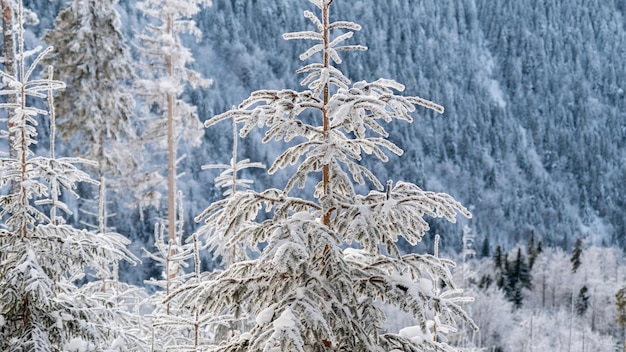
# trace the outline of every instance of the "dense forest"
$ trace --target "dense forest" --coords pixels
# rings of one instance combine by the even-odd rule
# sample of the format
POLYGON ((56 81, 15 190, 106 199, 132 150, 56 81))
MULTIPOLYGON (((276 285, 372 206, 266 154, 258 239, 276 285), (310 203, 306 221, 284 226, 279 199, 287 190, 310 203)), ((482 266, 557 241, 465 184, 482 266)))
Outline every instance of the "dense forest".
MULTIPOLYGON (((509 246, 528 237, 532 230, 548 245, 570 248, 575 237, 589 238, 593 243, 624 247, 625 220, 624 211, 625 143, 624 91, 619 82, 626 70, 622 58, 626 50, 623 7, 619 1, 591 3, 574 1, 545 3, 530 0, 513 4, 502 1, 467 0, 463 1, 401 1, 337 3, 337 15, 358 18, 363 25, 357 39, 369 48, 367 55, 348 54, 351 64, 344 67, 348 77, 393 77, 413 91, 427 92, 429 98, 447 107, 444 116, 424 115, 424 123, 389 127, 394 140, 405 149, 405 154, 374 170, 381 179, 410 179, 430 189, 446 190, 466 203, 475 214, 471 225, 480 237, 509 246)), ((288 43, 281 39, 282 29, 303 26, 306 19, 288 15, 305 4, 288 1, 213 1, 215 5, 200 12, 195 18, 203 35, 201 40, 188 39, 196 59, 192 66, 215 83, 211 88, 188 91, 186 99, 197 108, 201 121, 225 110, 254 90, 264 87, 298 87, 297 60, 293 60, 303 48, 301 43, 288 43)), ((199 165, 227 161, 231 135, 206 131, 203 146, 182 151, 195 157, 182 161, 189 187, 184 191, 190 219, 219 194, 209 185, 215 174, 200 171, 199 165), (202 184, 202 199, 191 189, 202 184)), ((32 29, 34 43, 51 26, 61 3, 36 0, 25 3, 40 16, 40 23, 32 29)), ((129 46, 135 49, 134 38, 145 21, 132 2, 122 1, 119 6, 129 46)), ((265 146, 243 144, 239 153, 256 161, 275 155, 265 146)), ((118 226, 149 242, 123 219, 118 226)), ((449 236, 452 247, 460 249, 459 236, 449 236)), ((460 233, 460 227, 443 227, 440 232, 460 233)), ((255 178, 262 184, 265 176, 260 172, 255 178)))

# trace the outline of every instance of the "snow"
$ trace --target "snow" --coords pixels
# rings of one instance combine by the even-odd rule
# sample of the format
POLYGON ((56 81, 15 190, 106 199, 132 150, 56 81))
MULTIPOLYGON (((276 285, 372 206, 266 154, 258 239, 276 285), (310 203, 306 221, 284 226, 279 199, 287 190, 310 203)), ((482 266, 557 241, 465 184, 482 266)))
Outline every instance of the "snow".
POLYGON ((424 333, 419 326, 410 326, 404 328, 399 331, 399 335, 403 337, 407 338, 416 343, 418 343, 422 340, 424 339, 424 333))
POLYGON ((274 304, 259 312, 255 320, 257 324, 257 325, 262 326, 269 324, 273 318, 275 313, 275 310, 277 305, 275 304, 274 304))
MULTIPOLYGON (((477 236, 510 246, 513 241, 524 240, 529 231, 541 232, 547 243, 557 243, 568 252, 572 234, 582 234, 592 245, 622 240, 620 222, 624 214, 618 203, 623 193, 620 143, 626 130, 620 111, 622 65, 610 65, 623 50, 623 42, 610 38, 623 36, 622 17, 609 2, 590 8, 579 6, 580 0, 560 4, 540 3, 531 12, 524 0, 511 6, 500 6, 507 1, 493 0, 494 6, 482 6, 485 0, 455 6, 453 1, 423 2, 406 12, 409 1, 381 1, 367 4, 335 0, 339 14, 355 10, 371 28, 355 37, 369 43, 368 34, 381 37, 369 58, 350 59, 343 67, 349 67, 350 76, 387 74, 405 81, 409 95, 420 87, 427 87, 427 94, 445 103, 450 113, 436 120, 417 112, 415 125, 385 128, 407 149, 409 158, 391 162, 376 169, 376 177, 408 177, 431 188, 449 190, 476 210, 477 236), (485 173, 492 169, 494 179, 487 188, 485 173), (401 37, 389 28, 400 23, 401 37), (493 30, 506 22, 507 31, 493 30), (561 50, 564 42, 572 50, 561 50), (413 43, 427 44, 419 49, 413 43)), ((546 258, 539 258, 533 273, 535 287, 524 292, 525 306, 515 312, 497 290, 469 287, 479 298, 471 310, 486 330, 479 337, 484 348, 551 350, 577 350, 579 340, 599 350, 610 350, 617 341, 611 336, 614 292, 624 282, 623 252, 612 253, 589 247, 579 275, 571 274, 567 254, 549 252, 546 258), (567 298, 584 284, 593 292, 593 316, 577 317, 569 315, 567 298), (576 342, 571 347, 562 344, 569 339, 576 342), (547 303, 539 287, 548 292, 547 303), (569 332, 562 322, 570 321, 569 332)), ((268 42, 265 35, 279 24, 290 29, 296 21, 283 20, 283 8, 302 10, 294 1, 277 1, 259 8, 246 1, 223 1, 220 14, 199 14, 200 24, 212 29, 208 40, 195 49, 200 53, 211 53, 211 60, 205 55, 193 65, 220 76, 220 89, 184 96, 207 116, 221 110, 260 85, 296 86, 298 78, 288 77, 293 71, 281 55, 287 52, 280 42, 268 42), (281 18, 263 15, 271 10, 281 18)), ((263 270, 292 268, 292 257, 305 268, 307 258, 302 234, 297 241, 276 244, 276 257, 258 265, 263 270)), ((181 180, 185 194, 193 196, 185 205, 191 215, 214 196, 209 190, 214 185, 189 171, 181 180)), ((284 312, 272 323, 275 329, 290 329, 307 317, 276 304, 260 311, 254 321, 267 328, 278 310, 284 312)), ((219 131, 206 136, 211 142, 194 152, 191 165, 223 157, 228 141, 219 131)), ((350 229, 372 228, 371 217, 396 211, 397 199, 392 199, 363 207, 350 229)), ((337 131, 347 126, 344 122, 360 117, 353 134, 368 136, 363 115, 352 115, 354 106, 335 100, 326 107, 337 113, 337 131)), ((432 280, 421 278, 414 283, 409 276, 392 273, 383 279, 429 294, 434 288, 432 280)), ((271 158, 278 147, 261 147, 250 141, 240 150, 243 156, 271 158)), ((39 264, 52 272, 54 267, 34 257, 17 267, 33 278, 42 277, 39 264)), ((332 139, 339 147, 316 150, 333 162, 336 155, 353 158, 341 137, 332 139)), ((349 248, 342 252, 347 265, 364 264, 369 258, 366 251, 349 248)), ((297 282, 287 294, 304 302, 315 297, 316 291, 297 282)), ((64 348, 79 351, 95 349, 82 339, 72 339, 64 348)), ((339 73, 325 68, 319 70, 317 84, 339 77, 339 73)), ((291 214, 289 221, 309 221, 317 218, 314 211, 291 214)), ((402 336, 418 339, 424 337, 416 326, 398 330, 402 336)), ((468 268, 484 265, 475 272, 476 278, 494 273, 482 262, 468 262, 468 268)), ((70 289, 56 296, 52 302, 78 302, 70 289)), ((254 232, 253 215, 232 235, 254 232)), ((458 235, 458 227, 436 227, 451 238, 458 235)), ((117 219, 119 226, 135 228, 133 220, 117 219)), ((270 180, 283 185, 287 176, 276 173, 270 180)), ((345 99, 351 99, 362 92, 345 88, 345 99)), ((270 234, 255 233, 263 238, 282 235, 283 227, 270 234)), ((0 315, 0 327, 14 323, 11 318, 0 315)), ((23 183, 30 191, 41 185, 28 179, 23 183)), ((63 243, 63 254, 73 248, 74 242, 63 243)), ((64 312, 52 312, 66 320, 74 317, 64 312)), ((372 164, 365 158, 357 164, 370 169, 372 164)), ((178 7, 189 9, 185 1, 170 2, 178 7)), ((361 150, 368 154, 376 149, 364 144, 361 150)), ((226 185, 248 186, 244 179, 226 185)), ((37 249, 37 257, 45 258, 46 250, 37 249)), ((261 283, 274 288, 282 281, 261 283)), ((301 192, 311 194, 310 181, 301 192)), ((171 91, 175 86, 168 83, 160 87, 171 91)), ((374 247, 379 248, 378 237, 372 235, 374 247)), ((132 270, 135 279, 142 277, 139 270, 132 270)), ((97 249, 116 250, 113 246, 102 246, 97 249)), ((25 112, 31 115, 37 111, 27 107, 25 112)), ((118 7, 134 6, 134 0, 118 7)), ((286 134, 296 134, 295 129, 286 129, 286 134)), ((43 287, 42 281, 28 288, 43 287)), ((246 331, 242 336, 258 338, 246 331)), ((302 37, 320 39, 318 34, 302 37)), ((400 252, 413 249, 403 245, 400 252)), ((122 338, 113 343, 122 347, 122 338)))
POLYGON ((93 351, 95 346, 89 342, 84 340, 80 338, 74 338, 64 345, 65 349, 64 350, 68 352, 84 352, 93 351))
POLYGON ((286 308, 280 316, 280 317, 273 322, 274 330, 284 330, 295 329, 298 319, 294 315, 290 308, 286 308))

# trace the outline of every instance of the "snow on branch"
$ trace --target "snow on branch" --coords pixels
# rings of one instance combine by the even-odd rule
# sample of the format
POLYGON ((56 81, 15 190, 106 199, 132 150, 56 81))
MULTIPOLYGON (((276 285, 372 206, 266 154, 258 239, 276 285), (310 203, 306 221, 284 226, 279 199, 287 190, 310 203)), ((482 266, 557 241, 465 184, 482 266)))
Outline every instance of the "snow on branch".
POLYGON ((255 127, 262 127, 266 126, 270 127, 281 122, 289 121, 289 128, 272 129, 269 133, 269 138, 273 138, 281 139, 276 135, 282 135, 293 136, 297 134, 302 134, 307 135, 319 133, 318 129, 314 127, 303 123, 293 122, 295 117, 301 113, 306 109, 310 108, 321 109, 322 107, 319 100, 312 95, 308 90, 300 93, 290 90, 260 90, 252 93, 250 97, 240 104, 238 108, 226 112, 215 116, 205 122, 205 127, 209 127, 219 122, 232 117, 236 123, 243 123, 244 126, 240 129, 240 136, 244 137, 255 127))
POLYGON ((300 32, 292 32, 283 34, 283 39, 288 40, 299 39, 320 40, 320 42, 323 38, 322 34, 318 33, 319 32, 307 31, 302 31, 300 32))
POLYGON ((424 191, 414 184, 399 182, 386 193, 372 191, 366 196, 358 196, 356 204, 343 204, 344 210, 338 214, 336 221, 336 230, 349 241, 354 240, 373 253, 380 253, 380 244, 384 245, 390 253, 399 256, 399 250, 396 243, 398 234, 414 246, 430 228, 424 217, 426 215, 434 218, 443 217, 452 222, 456 222, 457 211, 466 217, 471 218, 471 213, 457 201, 445 193, 437 193, 424 191))

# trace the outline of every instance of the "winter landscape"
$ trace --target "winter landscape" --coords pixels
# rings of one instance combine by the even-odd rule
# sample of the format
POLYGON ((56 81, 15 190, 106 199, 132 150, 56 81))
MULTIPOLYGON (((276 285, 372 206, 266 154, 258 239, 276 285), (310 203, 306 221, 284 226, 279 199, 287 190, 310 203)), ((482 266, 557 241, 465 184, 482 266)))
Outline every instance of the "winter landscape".
POLYGON ((626 352, 626 103, 623 83, 626 73, 626 4, 620 0, 384 0, 0 0, 3 15, 0 97, 0 351, 504 351, 626 352))

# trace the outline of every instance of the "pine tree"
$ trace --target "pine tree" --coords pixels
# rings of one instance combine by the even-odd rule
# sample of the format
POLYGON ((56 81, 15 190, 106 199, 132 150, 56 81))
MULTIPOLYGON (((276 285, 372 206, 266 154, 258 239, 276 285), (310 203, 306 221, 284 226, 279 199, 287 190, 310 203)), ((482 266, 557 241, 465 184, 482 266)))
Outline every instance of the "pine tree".
POLYGON ((499 289, 504 289, 506 282, 506 275, 508 264, 507 254, 502 252, 502 249, 500 245, 497 245, 495 249, 493 254, 494 272, 494 278, 496 285, 499 289))
POLYGON ((500 245, 497 245, 494 251, 493 256, 494 266, 496 270, 501 270, 504 268, 503 261, 503 257, 502 249, 500 245))
POLYGON ((481 258, 488 258, 490 255, 491 257, 491 247, 489 239, 489 237, 485 237, 485 238, 482 243, 481 250, 480 254, 481 258))
POLYGON ((532 288, 532 278, 528 264, 524 255, 520 247, 518 249, 515 262, 515 271, 517 272, 518 280, 523 288, 530 289, 532 288))
POLYGON ((528 266, 532 271, 532 268, 536 259, 538 254, 539 254, 537 249, 535 246, 535 239, 534 230, 533 230, 530 237, 527 246, 528 262, 528 266))
POLYGON ((581 238, 577 238, 576 240, 572 251, 572 255, 570 261, 572 264, 572 273, 576 273, 581 264, 581 257, 583 250, 583 243, 581 238))
POLYGON ((176 238, 176 171, 177 155, 176 151, 179 140, 183 139, 193 146, 199 145, 203 136, 202 125, 198 118, 195 107, 191 106, 180 98, 187 85, 205 87, 210 85, 211 81, 203 78, 196 72, 187 67, 193 60, 191 51, 182 44, 181 34, 189 34, 199 39, 202 34, 191 17, 200 11, 202 5, 211 6, 211 0, 146 0, 137 3, 137 8, 153 22, 146 27, 146 33, 138 36, 141 43, 140 49, 144 55, 141 69, 143 76, 138 82, 139 93, 153 112, 159 116, 146 126, 143 137, 147 142, 154 142, 158 145, 157 149, 165 148, 167 152, 167 189, 168 233, 170 241, 176 238))
POLYGON ((263 90, 255 92, 237 107, 206 122, 207 127, 228 119, 234 119, 243 138, 257 127, 266 128, 264 143, 274 139, 293 143, 274 162, 268 171, 270 175, 291 164, 298 165, 283 189, 272 188, 261 191, 237 191, 225 201, 212 204, 198 217, 206 222, 201 233, 204 238, 221 237, 226 248, 243 244, 260 252, 257 258, 233 263, 221 271, 205 275, 198 281, 186 284, 167 298, 199 311, 221 316, 224 322, 237 318, 253 326, 215 343, 211 350, 227 351, 260 350, 321 351, 335 350, 358 351, 412 351, 425 350, 454 351, 443 338, 459 318, 476 328, 459 304, 468 300, 456 286, 449 269, 453 263, 436 255, 420 254, 402 255, 397 245, 398 235, 415 245, 429 228, 423 216, 442 217, 454 222, 457 211, 470 218, 470 213, 448 194, 425 192, 414 184, 403 182, 383 184, 359 162, 365 153, 387 162, 387 151, 401 155, 402 150, 386 139, 387 133, 380 122, 396 120, 412 121, 411 113, 417 104, 443 113, 443 108, 422 98, 395 95, 405 87, 395 81, 383 79, 372 82, 352 82, 337 68, 342 51, 365 50, 364 46, 344 44, 361 26, 349 21, 330 22, 331 0, 311 0, 322 17, 305 10, 305 16, 314 24, 314 30, 284 34, 285 39, 306 39, 318 42, 300 56, 301 60, 317 57, 321 60, 302 67, 298 72, 306 75, 302 82, 305 90, 263 90), (380 300, 412 313, 420 326, 404 329, 398 334, 385 332, 381 326, 386 316, 376 303, 380 300), (294 188, 305 188, 308 179, 317 179, 313 196, 306 198, 295 196, 294 188), (378 189, 364 195, 358 194, 353 180, 362 185, 369 181, 378 189), (347 244, 358 244, 359 248, 342 248, 347 244))
POLYGON ((513 303, 516 308, 521 308, 523 301, 523 289, 531 289, 531 278, 528 266, 525 258, 520 248, 519 247, 516 256, 513 262, 508 262, 507 260, 506 269, 504 275, 504 283, 503 288, 506 298, 513 303))
MULTIPOLYGON (((16 14, 17 42, 17 54, 15 76, 0 70, 3 85, 0 95, 17 97, 15 102, 0 103, 0 108, 11 111, 8 135, 14 136, 17 155, 0 158, 0 188, 12 183, 20 185, 16 192, 2 190, 0 200, 0 267, 0 351, 53 351, 77 349, 101 350, 107 348, 124 349, 137 344, 133 336, 113 323, 132 319, 125 311, 112 308, 113 304, 108 298, 96 295, 85 287, 80 289, 75 284, 90 271, 101 277, 109 277, 112 264, 122 260, 134 261, 134 256, 127 250, 128 240, 121 235, 109 233, 95 234, 66 225, 63 213, 70 213, 68 206, 59 199, 61 192, 75 195, 73 190, 78 182, 97 183, 75 165, 89 163, 86 159, 58 158, 54 155, 54 138, 52 137, 49 157, 35 155, 32 148, 37 136, 37 117, 48 115, 48 111, 29 105, 30 101, 47 97, 50 105, 53 90, 63 88, 64 82, 53 80, 51 69, 47 79, 34 78, 39 63, 52 49, 28 51, 24 49, 22 4, 18 1, 16 14), (27 54, 38 54, 34 59, 27 54)), ((51 136, 54 135, 54 109, 49 106, 51 119, 51 136)))
POLYGON ((47 31, 43 39, 56 48, 49 60, 57 70, 56 76, 65 81, 67 87, 55 96, 55 109, 60 117, 58 126, 61 137, 70 142, 76 153, 82 157, 100 162, 95 176, 99 179, 105 176, 111 181, 113 176, 124 174, 135 168, 129 143, 134 137, 132 116, 135 103, 130 87, 134 76, 129 49, 122 34, 120 18, 115 8, 117 0, 74 0, 69 2, 56 18, 53 29, 47 31))
POLYGON ((585 285, 581 287, 581 288, 576 299, 575 308, 576 314, 579 316, 583 316, 586 312, 589 306, 589 300, 590 298, 588 294, 588 289, 586 285, 585 285))

